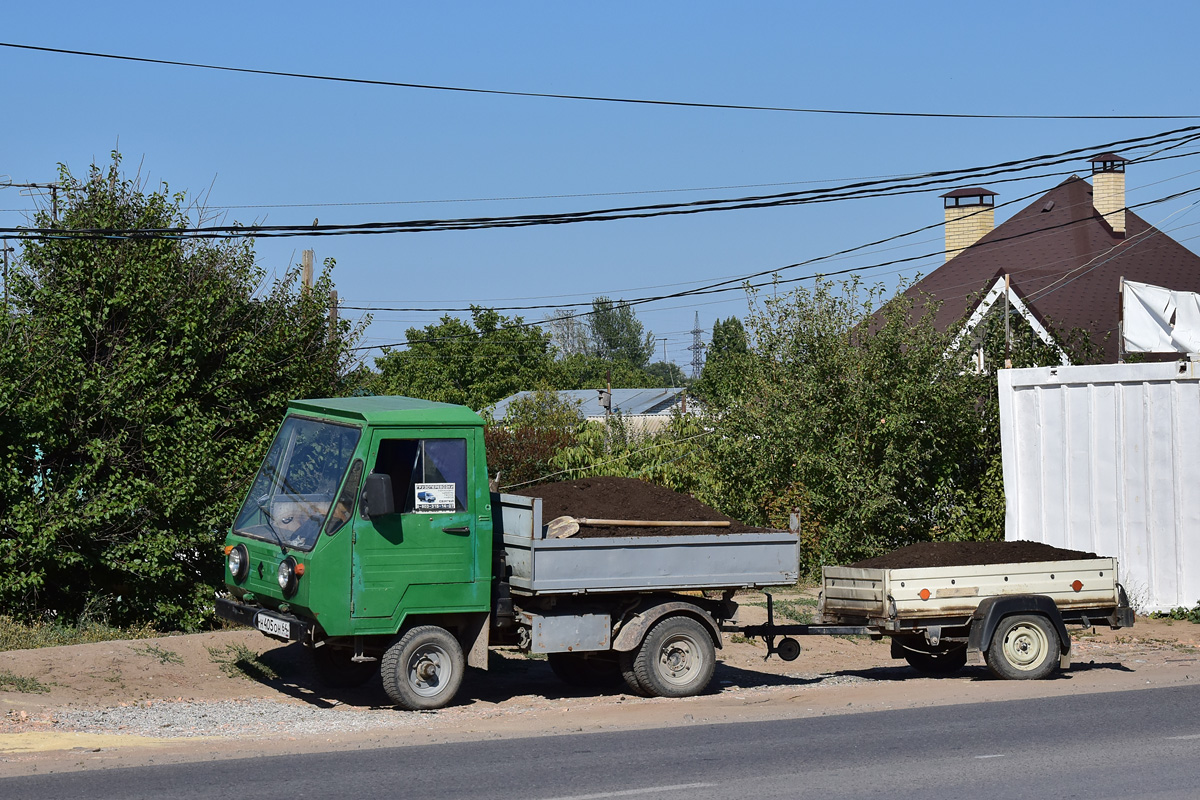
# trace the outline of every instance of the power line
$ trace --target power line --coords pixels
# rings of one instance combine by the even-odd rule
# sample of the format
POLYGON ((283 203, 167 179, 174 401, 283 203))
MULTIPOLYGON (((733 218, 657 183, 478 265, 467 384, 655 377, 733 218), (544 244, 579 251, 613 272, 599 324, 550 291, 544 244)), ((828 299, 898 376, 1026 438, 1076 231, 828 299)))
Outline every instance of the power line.
POLYGON ((1200 119, 1200 115, 1050 115, 1028 114, 984 114, 811 108, 681 101, 639 98, 507 90, 358 78, 228 66, 20 44, 0 42, 0 47, 113 60, 260 75, 340 83, 476 94, 640 105, 729 110, 879 117, 962 119, 1059 120, 1173 120, 1200 119))
MULTIPOLYGON (((789 284, 807 280, 849 274, 904 263, 909 263, 949 252, 944 250, 887 261, 872 265, 847 268, 843 270, 813 273, 808 275, 786 279, 776 279, 755 284, 748 282, 750 278, 810 263, 820 258, 753 274, 740 286, 725 286, 734 281, 724 281, 705 287, 658 296, 615 301, 615 306, 633 306, 669 299, 713 294, 737 290, 741 288, 750 289, 789 284)), ((1045 233, 1051 230, 1070 227, 1088 222, 1091 218, 1081 218, 984 242, 977 243, 974 247, 989 247, 1005 242, 1045 233)), ((410 346, 414 344, 428 344, 480 336, 479 332, 472 332, 428 339, 408 340, 389 344, 357 347, 350 349, 361 350, 410 346)), ((1153 200, 1129 206, 1129 209, 1158 204, 1200 192, 1199 186, 1153 200)), ((545 320, 517 323, 505 326, 505 330, 534 327, 545 324, 545 320)), ((568 314, 561 319, 576 318, 594 315, 596 310, 568 314)))
POLYGON ((755 196, 623 207, 566 213, 326 225, 224 226, 181 227, 173 229, 102 229, 0 228, 0 234, 23 238, 69 238, 92 239, 165 238, 172 239, 274 237, 404 233, 431 231, 472 230, 644 218, 719 211, 767 208, 919 193, 955 183, 1051 166, 1074 160, 1080 153, 1116 149, 1138 149, 1172 143, 1183 144, 1200 138, 1200 126, 1189 127, 1027 158, 962 169, 931 171, 918 176, 924 180, 901 182, 886 180, 865 181, 820 189, 755 196))

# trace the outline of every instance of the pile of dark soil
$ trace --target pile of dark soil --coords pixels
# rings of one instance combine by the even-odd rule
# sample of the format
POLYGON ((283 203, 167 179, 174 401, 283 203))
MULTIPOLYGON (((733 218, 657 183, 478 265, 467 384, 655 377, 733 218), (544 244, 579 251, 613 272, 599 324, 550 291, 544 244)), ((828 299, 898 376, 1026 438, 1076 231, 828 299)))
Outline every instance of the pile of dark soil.
POLYGON ((576 538, 713 534, 732 534, 762 531, 767 529, 751 527, 722 514, 691 497, 637 479, 616 477, 596 477, 535 486, 520 493, 525 496, 542 498, 543 504, 543 522, 547 523, 558 516, 635 520, 684 521, 730 521, 729 528, 686 527, 649 527, 581 526, 576 538))
POLYGON ((901 548, 885 555, 865 560, 849 565, 855 568, 911 568, 984 565, 1011 563, 1026 563, 1046 561, 1091 559, 1099 557, 1093 553, 1058 548, 1042 543, 1023 541, 990 541, 986 542, 923 542, 901 548))

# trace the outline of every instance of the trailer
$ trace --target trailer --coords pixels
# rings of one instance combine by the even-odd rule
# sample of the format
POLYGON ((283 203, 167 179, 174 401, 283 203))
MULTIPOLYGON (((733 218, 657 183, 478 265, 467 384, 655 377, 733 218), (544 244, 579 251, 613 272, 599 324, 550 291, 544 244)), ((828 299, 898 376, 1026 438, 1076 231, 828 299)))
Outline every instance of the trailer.
POLYGON ((893 658, 903 659, 924 675, 947 676, 964 667, 971 652, 980 652, 992 674, 1004 679, 1040 679, 1069 666, 1071 644, 1066 625, 1122 627, 1133 625, 1133 612, 1118 578, 1115 558, 1087 559, 982 565, 892 568, 825 567, 817 615, 819 625, 775 626, 770 608, 766 627, 742 629, 744 634, 765 637, 769 651, 778 650, 783 658, 795 658, 800 648, 791 635, 857 634, 890 639, 893 658), (777 646, 772 636, 787 635, 777 646))

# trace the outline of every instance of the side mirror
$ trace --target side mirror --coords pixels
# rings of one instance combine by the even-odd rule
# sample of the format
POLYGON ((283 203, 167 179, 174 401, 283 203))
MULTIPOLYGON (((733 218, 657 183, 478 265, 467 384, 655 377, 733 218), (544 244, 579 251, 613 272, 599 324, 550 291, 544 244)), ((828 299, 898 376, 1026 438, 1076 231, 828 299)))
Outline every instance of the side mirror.
POLYGON ((373 519, 395 513, 395 508, 391 476, 385 473, 373 473, 367 476, 362 498, 364 513, 368 518, 373 519))

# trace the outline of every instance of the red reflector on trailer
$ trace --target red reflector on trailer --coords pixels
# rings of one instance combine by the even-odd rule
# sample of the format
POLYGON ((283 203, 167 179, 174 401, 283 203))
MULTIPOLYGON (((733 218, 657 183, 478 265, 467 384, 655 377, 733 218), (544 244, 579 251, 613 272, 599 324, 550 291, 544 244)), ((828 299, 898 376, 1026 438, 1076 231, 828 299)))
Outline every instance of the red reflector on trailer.
POLYGON ((1076 592, 1080 592, 1083 587, 1082 582, 1077 579, 1071 584, 1071 588, 1076 592))
POLYGON ((931 595, 930 591, 927 589, 922 589, 919 593, 919 597, 923 600, 928 600, 931 595))

